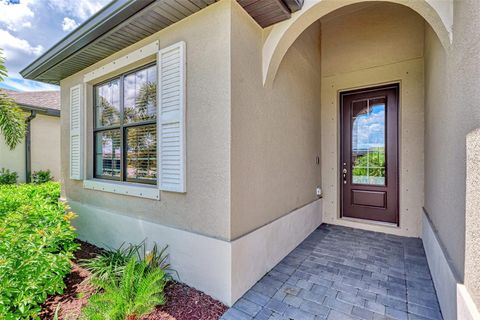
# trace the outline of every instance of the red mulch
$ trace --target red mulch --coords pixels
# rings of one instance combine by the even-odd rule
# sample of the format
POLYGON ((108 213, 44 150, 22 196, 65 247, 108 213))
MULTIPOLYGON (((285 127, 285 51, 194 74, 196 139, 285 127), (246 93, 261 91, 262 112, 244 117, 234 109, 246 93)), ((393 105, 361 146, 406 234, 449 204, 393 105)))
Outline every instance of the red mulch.
POLYGON ((213 320, 217 320, 229 309, 223 304, 202 292, 182 284, 173 282, 167 286, 165 291, 167 303, 163 306, 158 306, 156 311, 147 316, 143 317, 142 320, 213 320))
POLYGON ((76 241, 80 244, 80 248, 75 253, 75 258, 72 262, 72 271, 65 279, 66 287, 62 295, 49 296, 42 306, 42 310, 39 315, 41 319, 53 319, 56 309, 60 303, 59 315, 59 319, 73 320, 79 317, 81 308, 86 305, 89 297, 94 293, 95 289, 91 286, 85 280, 90 274, 87 270, 78 265, 77 261, 81 259, 87 259, 95 257, 95 256, 103 251, 99 248, 86 242, 76 241))
MULTIPOLYGON (((142 318, 142 320, 217 320, 227 311, 228 307, 204 293, 180 283, 172 282, 165 287, 166 303, 164 306, 159 306, 150 314, 142 318)), ((75 259, 72 263, 72 272, 66 277, 65 282, 67 286, 62 295, 50 296, 42 306, 42 310, 40 314, 40 319, 53 319, 56 308, 60 303, 59 319, 70 320, 75 320, 79 318, 82 307, 86 305, 90 296, 94 293, 94 288, 84 281, 91 274, 86 270, 77 264, 78 259, 86 259, 93 258, 103 250, 86 242, 78 241, 81 247, 75 254, 75 259)))

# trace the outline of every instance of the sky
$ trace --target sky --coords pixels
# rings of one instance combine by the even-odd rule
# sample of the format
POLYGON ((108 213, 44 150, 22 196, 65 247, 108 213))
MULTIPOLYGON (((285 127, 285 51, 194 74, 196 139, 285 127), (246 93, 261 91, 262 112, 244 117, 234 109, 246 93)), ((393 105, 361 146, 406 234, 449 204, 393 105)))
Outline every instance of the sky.
POLYGON ((355 150, 367 150, 374 147, 385 147, 385 105, 383 104, 371 105, 368 113, 357 116, 353 123, 352 134, 352 148, 355 150))
POLYGON ((19 72, 73 30, 80 24, 105 6, 111 0, 0 0, 0 43, 9 73, 4 82, 0 84, 0 88, 21 91, 59 90, 58 86, 23 79, 19 72))

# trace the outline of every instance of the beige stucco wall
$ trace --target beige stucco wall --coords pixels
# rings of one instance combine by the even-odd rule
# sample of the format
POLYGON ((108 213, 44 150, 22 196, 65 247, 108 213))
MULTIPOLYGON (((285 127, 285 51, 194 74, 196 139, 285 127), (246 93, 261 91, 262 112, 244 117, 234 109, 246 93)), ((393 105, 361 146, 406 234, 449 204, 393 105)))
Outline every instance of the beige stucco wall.
MULTIPOLYGON (((62 108, 62 176, 64 180, 64 193, 67 198, 76 202, 89 204, 91 208, 96 208, 185 230, 217 238, 227 239, 230 235, 230 174, 230 27, 230 1, 221 1, 169 27, 66 79, 61 82, 62 108), (187 54, 187 119, 186 123, 187 183, 187 192, 183 194, 162 192, 160 201, 152 200, 84 189, 81 181, 69 180, 69 88, 83 82, 84 74, 158 39, 162 48, 182 40, 186 42, 187 54)), ((87 118, 91 119, 92 109, 92 99, 87 100, 87 118)), ((85 147, 89 152, 93 151, 91 133, 85 147)), ((91 168, 92 157, 85 157, 89 161, 87 177, 92 175, 91 168)), ((86 127, 91 127, 91 120, 86 127)))
POLYGON ((423 92, 424 83, 423 72, 423 40, 424 21, 421 17, 408 8, 396 5, 383 3, 362 7, 356 12, 353 7, 338 11, 322 19, 322 141, 322 186, 324 190, 324 222, 402 235, 420 236, 421 216, 423 201, 423 131, 424 127, 423 92), (366 223, 340 218, 339 205, 339 141, 339 92, 357 88, 379 85, 386 83, 400 83, 399 137, 400 141, 399 173, 400 177, 400 223, 399 227, 373 223, 366 223), (349 14, 347 20, 342 14, 349 14))
MULTIPOLYGON (((426 93, 426 166, 425 207, 437 232, 440 240, 452 262, 452 266, 460 281, 465 280, 466 287, 480 307, 478 284, 480 280, 480 270, 472 264, 465 264, 466 240, 468 247, 473 239, 466 239, 465 211, 466 191, 466 170, 466 135, 472 130, 480 126, 480 98, 477 91, 480 86, 480 65, 477 54, 480 49, 480 37, 478 21, 480 21, 480 1, 456 1, 454 7, 453 42, 451 48, 444 53, 438 50, 438 44, 431 32, 427 32, 427 46, 426 55, 432 62, 426 66, 426 77, 432 84, 426 93)), ((467 251, 467 255, 478 255, 478 252, 467 251)), ((475 259, 473 256, 466 259, 475 259)))
POLYGON ((318 23, 311 26, 292 46, 283 60, 277 77, 271 88, 264 88, 262 81, 262 51, 263 37, 262 30, 235 1, 232 13, 232 92, 231 200, 231 238, 237 238, 317 199, 315 191, 320 182, 320 167, 316 162, 316 157, 320 155, 320 27, 318 23))
POLYGON ((18 182, 25 182, 26 175, 25 172, 25 141, 23 140, 18 144, 14 150, 10 150, 10 149, 5 143, 4 137, 0 133, 0 169, 3 168, 7 169, 17 172, 18 176, 18 182))
POLYGON ((41 170, 50 170, 53 177, 56 181, 60 179, 60 118, 56 117, 37 114, 36 118, 32 120, 31 125, 31 167, 32 173, 41 170))
POLYGON ((480 203, 480 129, 476 129, 467 136, 467 169, 466 208, 466 225, 465 244, 466 248, 465 255, 465 284, 473 299, 477 306, 480 307, 480 243, 480 221, 479 217, 480 203))
MULTIPOLYGON (((60 118, 37 114, 35 118, 31 121, 31 158, 32 172, 40 170, 45 170, 49 169, 56 180, 60 179, 60 118)), ((18 173, 18 182, 26 182, 25 152, 25 141, 24 139, 18 144, 14 150, 10 150, 5 144, 3 136, 0 134, 0 168, 5 168, 18 173)), ((30 114, 24 113, 26 119, 30 114)))
MULTIPOLYGON (((477 54, 480 48, 480 38, 478 22, 480 18, 480 3, 476 1, 460 1, 455 3, 454 10, 453 44, 445 55, 432 55, 440 62, 425 69, 432 74, 429 78, 440 77, 446 81, 438 84, 436 90, 432 90, 431 94, 427 94, 427 98, 432 100, 432 104, 427 104, 426 152, 427 162, 426 171, 429 177, 426 181, 425 194, 425 207, 429 214, 441 241, 452 260, 455 271, 462 280, 467 272, 473 274, 469 278, 480 282, 480 274, 478 270, 465 268, 465 208, 466 154, 466 135, 472 130, 480 126, 480 115, 478 89, 480 85, 480 65, 477 54)), ((435 41, 430 41, 430 47, 438 46, 435 41)), ((467 289, 476 287, 466 283, 467 289)))

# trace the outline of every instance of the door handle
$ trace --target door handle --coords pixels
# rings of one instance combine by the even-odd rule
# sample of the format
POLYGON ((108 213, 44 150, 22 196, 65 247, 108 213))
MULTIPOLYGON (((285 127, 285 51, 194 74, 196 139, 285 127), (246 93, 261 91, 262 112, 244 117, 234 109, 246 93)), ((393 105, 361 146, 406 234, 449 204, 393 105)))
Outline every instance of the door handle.
POLYGON ((346 184, 347 182, 347 172, 348 172, 346 168, 344 168, 343 171, 343 183, 346 184))

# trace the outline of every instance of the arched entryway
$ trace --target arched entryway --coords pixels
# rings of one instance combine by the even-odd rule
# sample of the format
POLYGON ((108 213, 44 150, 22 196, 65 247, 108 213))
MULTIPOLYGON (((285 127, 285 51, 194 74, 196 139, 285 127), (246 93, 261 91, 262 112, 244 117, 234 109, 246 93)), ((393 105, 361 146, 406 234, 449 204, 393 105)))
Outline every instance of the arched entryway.
POLYGON ((354 4, 373 2, 386 2, 399 4, 408 7, 416 12, 425 19, 432 28, 440 40, 444 48, 448 48, 451 42, 452 35, 451 30, 453 18, 453 1, 427 0, 412 1, 408 0, 390 0, 382 1, 360 0, 347 0, 343 1, 333 0, 306 0, 302 9, 294 14, 291 19, 285 21, 274 26, 264 41, 262 54, 263 74, 264 85, 268 87, 272 85, 279 66, 286 52, 303 31, 316 21, 330 13, 343 7, 354 4))
MULTIPOLYGON (((425 200, 425 177, 436 178, 425 164, 425 141, 431 140, 431 134, 424 134, 435 121, 437 100, 446 99, 442 81, 447 73, 446 56, 450 48, 450 32, 448 26, 448 9, 444 13, 427 1, 335 1, 323 0, 306 2, 303 10, 292 18, 273 27, 263 44, 263 79, 265 89, 275 91, 282 85, 292 52, 303 53, 316 50, 314 43, 308 48, 301 44, 308 43, 305 36, 315 37, 313 29, 320 29, 320 54, 318 61, 318 70, 311 70, 321 74, 319 81, 304 90, 320 90, 319 108, 321 185, 323 192, 322 214, 324 223, 414 237, 422 237, 422 219, 425 200), (398 167, 398 220, 394 223, 361 219, 351 219, 342 215, 342 143, 341 97, 344 92, 363 92, 372 88, 384 87, 398 86, 398 152, 396 160, 398 167)), ((451 299, 450 294, 453 290, 440 291, 439 296, 442 306, 451 299)), ((446 319, 455 313, 455 309, 444 309, 446 319)))

